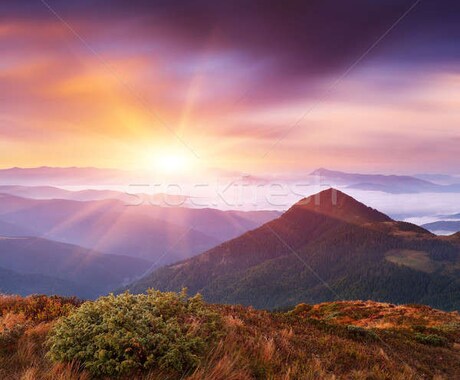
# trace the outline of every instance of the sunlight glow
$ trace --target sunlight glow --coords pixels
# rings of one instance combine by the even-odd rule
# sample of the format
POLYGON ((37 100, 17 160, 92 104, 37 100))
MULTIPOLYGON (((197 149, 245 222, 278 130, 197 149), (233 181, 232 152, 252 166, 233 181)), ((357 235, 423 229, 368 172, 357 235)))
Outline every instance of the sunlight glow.
POLYGON ((170 174, 181 173, 188 169, 190 165, 188 158, 184 155, 179 153, 173 152, 161 152, 153 155, 148 161, 148 165, 153 168, 157 171, 163 173, 170 174))

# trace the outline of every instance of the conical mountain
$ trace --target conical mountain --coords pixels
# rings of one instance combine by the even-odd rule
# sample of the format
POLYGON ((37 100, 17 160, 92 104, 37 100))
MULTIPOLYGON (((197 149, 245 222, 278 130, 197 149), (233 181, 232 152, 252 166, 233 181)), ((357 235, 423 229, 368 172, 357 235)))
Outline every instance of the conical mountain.
POLYGON ((384 222, 389 222, 393 221, 390 217, 356 200, 350 196, 334 188, 331 188, 301 200, 292 206, 284 215, 285 218, 294 218, 299 215, 301 218, 310 217, 314 214, 323 215, 350 223, 357 224, 384 222))
POLYGON ((239 303, 262 308, 284 307, 302 302, 314 303, 339 299, 371 299, 396 303, 425 303, 437 307, 448 309, 460 308, 460 240, 438 237, 417 226, 394 221, 386 215, 363 204, 336 189, 330 189, 301 200, 280 217, 262 226, 190 259, 162 268, 143 278, 130 288, 137 293, 152 287, 162 290, 179 290, 186 286, 191 294, 199 292, 209 301, 223 303, 239 303))

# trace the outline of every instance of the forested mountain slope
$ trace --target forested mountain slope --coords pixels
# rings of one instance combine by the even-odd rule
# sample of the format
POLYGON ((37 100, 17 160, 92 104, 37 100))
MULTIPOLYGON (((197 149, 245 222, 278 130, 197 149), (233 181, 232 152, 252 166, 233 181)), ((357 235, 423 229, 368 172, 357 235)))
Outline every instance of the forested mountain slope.
POLYGON ((342 299, 369 299, 399 303, 418 302, 445 309, 460 309, 460 239, 439 237, 415 225, 396 221, 333 188, 299 201, 280 217, 237 238, 224 243, 194 258, 159 269, 131 286, 132 291, 141 292, 150 287, 165 290, 177 290, 186 286, 190 293, 201 292, 209 302, 238 303, 264 308, 273 308, 287 306, 302 302, 312 303, 342 299))

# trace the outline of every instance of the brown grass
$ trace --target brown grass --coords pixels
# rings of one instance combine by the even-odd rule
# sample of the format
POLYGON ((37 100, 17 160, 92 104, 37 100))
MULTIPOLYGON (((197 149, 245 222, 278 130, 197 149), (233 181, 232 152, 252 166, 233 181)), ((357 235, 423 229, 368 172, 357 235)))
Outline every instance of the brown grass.
MULTIPOLYGON (((426 307, 413 305, 403 306, 358 301, 329 303, 312 306, 303 305, 288 313, 271 313, 238 306, 213 306, 222 316, 225 323, 223 338, 213 347, 196 370, 185 374, 180 378, 191 380, 239 380, 262 379, 282 380, 313 379, 388 379, 405 380, 425 378, 440 379, 460 379, 460 316, 456 313, 446 313, 426 307), (436 334, 444 338, 448 344, 437 347, 424 344, 415 339, 415 334, 421 332, 427 335, 436 334), (349 325, 356 326, 358 330, 351 329, 349 325)), ((32 315, 25 317, 22 299, 5 299, 7 307, 3 307, 0 322, 2 340, 6 335, 8 344, 0 344, 0 379, 17 380, 89 380, 91 376, 79 370, 79 365, 51 365, 46 356, 46 338, 54 322, 49 320, 44 322, 32 315), (12 304, 17 305, 17 314, 12 304)), ((127 377, 127 379, 152 380, 178 379, 178 376, 157 371, 146 374, 127 377)))
POLYGON ((391 328, 400 329, 409 329, 414 326, 437 327, 452 323, 460 323, 460 314, 457 312, 445 312, 421 305, 395 305, 387 303, 380 303, 372 301, 347 301, 343 302, 326 303, 314 305, 307 314, 302 314, 321 320, 326 319, 332 323, 343 325, 350 324, 367 328, 387 329, 391 328))

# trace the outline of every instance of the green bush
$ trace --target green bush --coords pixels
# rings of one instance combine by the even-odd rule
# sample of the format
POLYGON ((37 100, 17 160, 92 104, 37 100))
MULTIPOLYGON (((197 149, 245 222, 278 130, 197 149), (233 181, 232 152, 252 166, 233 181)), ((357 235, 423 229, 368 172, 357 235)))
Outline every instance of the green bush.
POLYGON ((299 303, 301 304, 297 304, 291 312, 293 314, 297 315, 301 315, 309 313, 312 310, 313 306, 303 303, 299 303))
POLYGON ((435 334, 431 334, 427 335, 420 333, 416 333, 415 335, 415 339, 419 342, 423 344, 434 346, 444 346, 448 345, 448 343, 447 339, 441 336, 435 334))
POLYGON ((378 337, 377 335, 374 331, 366 329, 362 327, 353 325, 348 325, 347 324, 346 329, 350 337, 357 339, 361 338, 366 339, 374 340, 379 338, 378 337))
POLYGON ((52 360, 60 362, 76 362, 96 376, 115 376, 145 370, 158 369, 182 372, 192 369, 197 366, 201 358, 217 339, 221 328, 221 321, 218 314, 210 310, 199 295, 188 299, 185 290, 178 293, 149 290, 147 294, 135 295, 125 293, 118 296, 111 295, 101 298, 94 302, 86 302, 72 314, 58 321, 49 338, 50 348, 49 355, 52 360))

